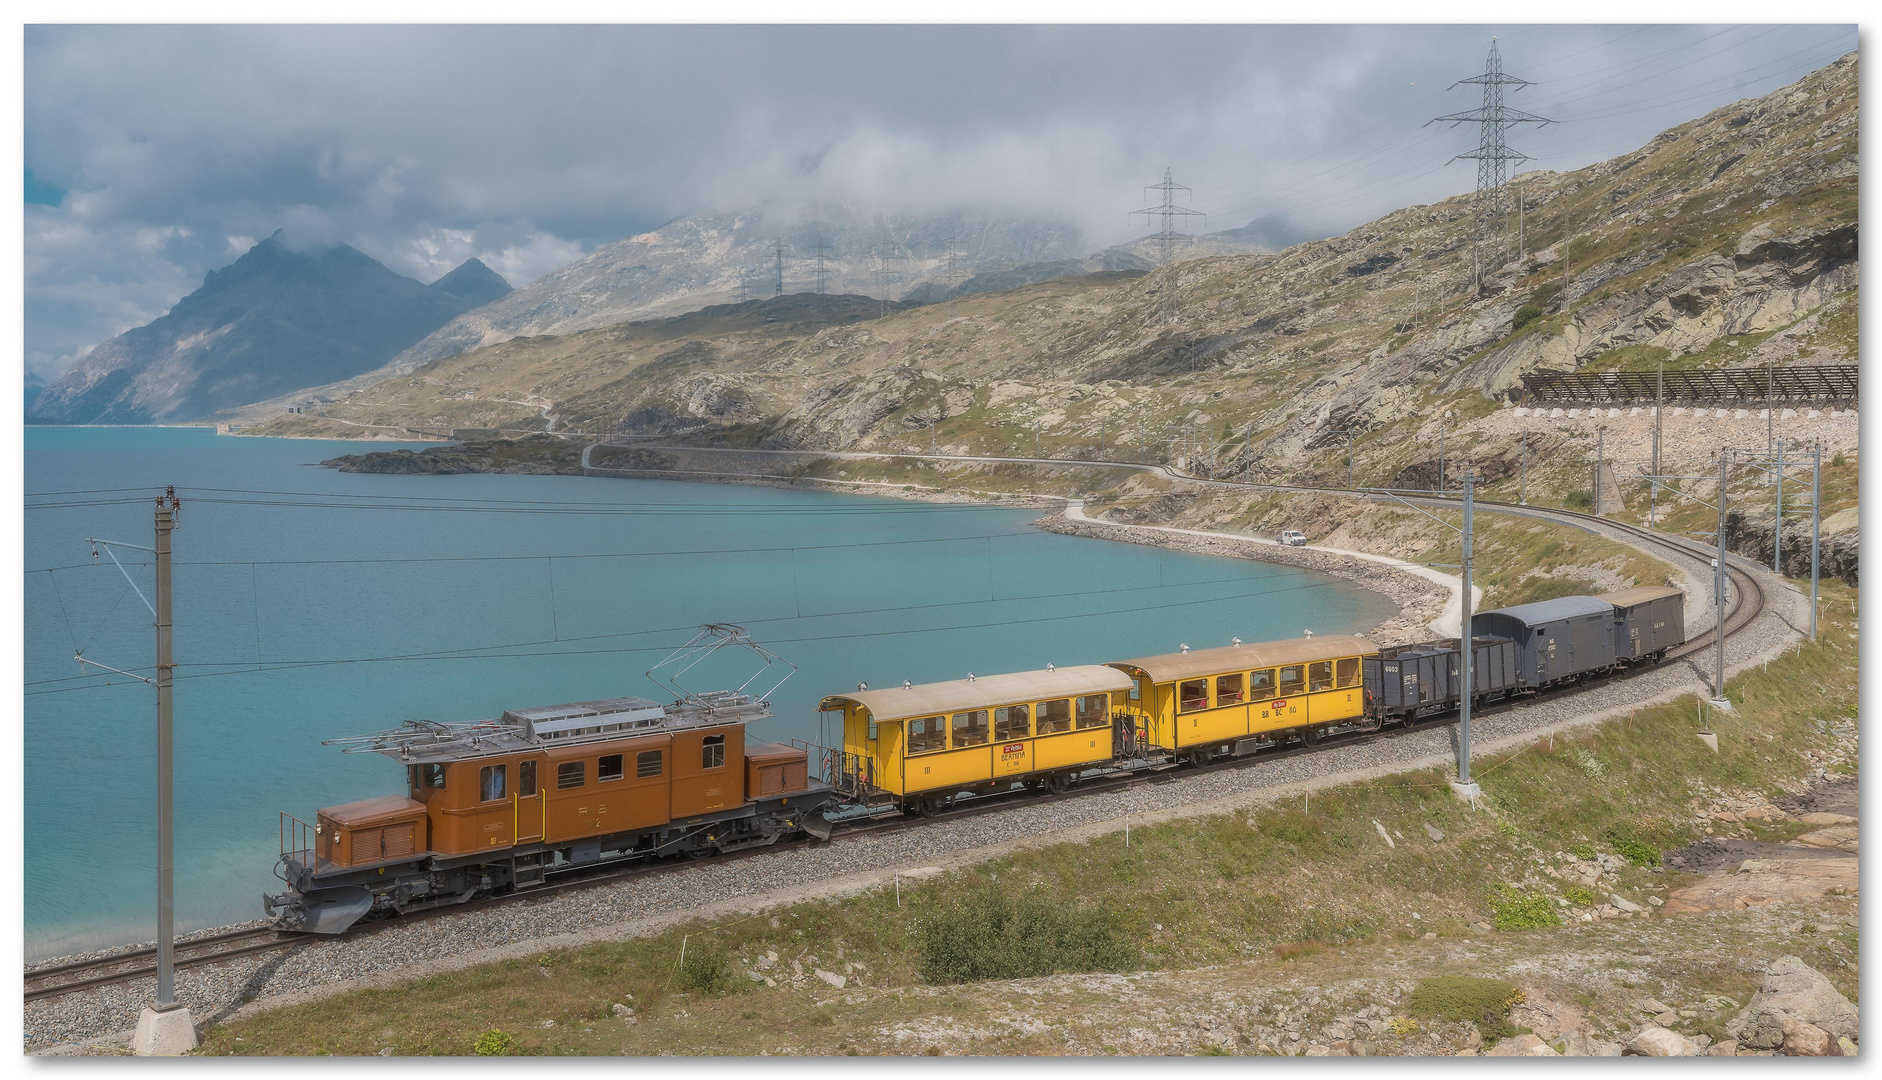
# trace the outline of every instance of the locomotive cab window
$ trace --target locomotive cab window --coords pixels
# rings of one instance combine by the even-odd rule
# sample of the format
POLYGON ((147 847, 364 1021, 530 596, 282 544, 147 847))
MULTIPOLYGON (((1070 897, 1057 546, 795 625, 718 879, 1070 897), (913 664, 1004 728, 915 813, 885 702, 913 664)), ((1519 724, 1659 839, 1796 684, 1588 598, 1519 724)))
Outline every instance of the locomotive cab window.
POLYGON ((707 769, 718 768, 724 766, 725 750, 725 735, 705 737, 702 748, 702 767, 707 769))
POLYGON ((638 778, 647 778, 661 776, 663 769, 663 752, 659 750, 639 752, 637 759, 637 765, 636 774, 638 778))
POLYGON ((1249 700, 1254 701, 1261 701, 1271 699, 1275 692, 1275 673, 1273 669, 1253 671, 1249 675, 1249 700))
POLYGON ((946 744, 945 718, 938 716, 911 720, 908 723, 908 752, 914 754, 944 749, 946 744))
POLYGON ((557 770, 557 786, 559 790, 582 788, 585 784, 585 762, 581 761, 559 763, 557 770))
POLYGON ((519 774, 518 795, 525 798, 535 796, 537 792, 537 777, 536 773, 537 763, 533 761, 524 761, 519 764, 519 774))
POLYGON ((1037 713, 1037 734, 1042 735, 1064 732, 1071 729, 1072 725, 1071 703, 1069 699, 1038 702, 1037 713))
POLYGON ((1027 737, 1030 733, 1030 710, 1028 705, 1017 705, 996 709, 994 715, 994 725, 995 738, 1003 742, 1027 737))
POLYGON ((1240 672, 1216 677, 1216 700, 1218 705, 1231 705, 1243 703, 1244 698, 1243 682, 1244 677, 1240 672))
POLYGON ((598 760, 597 777, 598 782, 604 782, 623 779, 624 773, 624 756, 619 754, 601 756, 598 760))
POLYGON ((507 798, 507 765, 484 766, 480 771, 480 801, 495 801, 507 798))
POLYGON ((988 740, 988 713, 984 710, 975 710, 953 715, 953 747, 958 748, 984 745, 988 740))
POLYGON ((1337 662, 1336 677, 1336 686, 1343 689, 1359 686, 1361 681, 1361 666, 1359 657, 1341 659, 1337 662))
POLYGON ((423 765, 420 770, 422 782, 427 789, 441 791, 446 789, 446 766, 441 763, 423 765))
POLYGON ((1180 682, 1179 687, 1180 711, 1186 712, 1205 709, 1209 706, 1207 678, 1180 682))
POLYGON ((1291 665, 1279 669, 1279 693, 1283 696, 1289 696, 1300 693, 1305 688, 1304 667, 1300 665, 1291 665))
POLYGON ((1309 665, 1309 690, 1316 692, 1333 688, 1333 665, 1331 661, 1322 661, 1309 665))
POLYGON ((1076 727, 1080 729, 1103 727, 1107 725, 1109 717, 1109 695, 1086 695, 1077 699, 1076 727))

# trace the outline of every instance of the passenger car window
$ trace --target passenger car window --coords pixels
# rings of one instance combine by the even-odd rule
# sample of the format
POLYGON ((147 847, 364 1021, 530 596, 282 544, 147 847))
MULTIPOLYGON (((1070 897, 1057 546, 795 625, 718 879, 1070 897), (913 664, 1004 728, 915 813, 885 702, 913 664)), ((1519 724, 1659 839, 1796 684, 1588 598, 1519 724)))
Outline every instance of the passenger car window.
POLYGON ((493 801, 507 798, 507 765, 484 766, 480 771, 480 801, 493 801))
POLYGON ((519 797, 531 797, 537 794, 537 778, 536 773, 537 763, 533 761, 524 761, 519 764, 519 797))
POLYGON ((1333 685, 1333 666, 1331 661, 1315 662, 1309 666, 1309 691, 1317 691, 1331 689, 1333 685))
POLYGON ((1142 679, 1133 679, 1129 693, 1130 700, 1137 701, 1142 701, 1144 694, 1144 684, 1142 679))
POLYGON ((1249 672, 1249 700, 1254 701, 1260 701, 1273 698, 1275 690, 1275 673, 1273 669, 1268 669, 1249 672))
POLYGON ((637 759, 637 770, 636 774, 638 778, 656 777, 662 774, 663 766, 663 752, 659 750, 639 752, 637 759))
POLYGON ((953 715, 953 746, 959 748, 986 744, 988 740, 988 714, 986 710, 976 710, 953 715))
POLYGON ((1003 742, 1027 737, 1030 733, 1030 708, 1026 705, 1017 705, 997 709, 994 714, 995 738, 1003 742))
POLYGON ((1083 696, 1077 699, 1076 727, 1080 729, 1103 727, 1107 725, 1109 716, 1109 694, 1083 696))
POLYGON ((876 741, 878 737, 876 721, 872 714, 866 713, 866 739, 869 741, 876 741))
POLYGON ((908 724, 908 753, 920 753, 944 749, 946 741, 945 722, 944 718, 940 716, 910 720, 908 724))
POLYGON ((1288 696, 1301 692, 1305 685, 1303 665, 1291 665, 1279 669, 1279 691, 1281 695, 1288 696))
POLYGON ((560 763, 557 768, 557 788, 561 790, 580 788, 585 785, 585 762, 578 761, 560 763))
POLYGON ((1068 731, 1072 727, 1071 704, 1069 699, 1038 702, 1036 725, 1038 734, 1043 735, 1068 731))
POLYGON ((1242 703, 1244 699, 1244 677, 1240 672, 1216 677, 1216 701, 1218 705, 1230 705, 1242 703))
POLYGON ((705 737, 702 747, 702 768, 710 769, 724 766, 725 744, 725 735, 705 737))
POLYGON ((1185 712, 1206 709, 1208 704, 1208 679, 1196 679, 1179 683, 1179 710, 1185 712))
POLYGON ((598 760, 597 777, 598 781, 603 782, 622 779, 624 775, 624 756, 620 754, 601 756, 598 760))
POLYGON ((1340 659, 1337 663, 1337 675, 1336 684, 1338 688, 1347 688, 1357 686, 1361 683, 1361 667, 1359 657, 1340 659))

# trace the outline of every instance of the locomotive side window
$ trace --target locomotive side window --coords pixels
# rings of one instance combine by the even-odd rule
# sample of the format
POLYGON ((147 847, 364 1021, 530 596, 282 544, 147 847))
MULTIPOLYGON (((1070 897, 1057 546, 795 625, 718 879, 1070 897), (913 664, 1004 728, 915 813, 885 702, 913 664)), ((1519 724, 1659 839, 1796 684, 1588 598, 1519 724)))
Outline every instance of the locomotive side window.
POLYGON ((1039 702, 1037 708, 1037 734, 1042 735, 1069 731, 1072 725, 1071 704, 1069 699, 1039 702))
POLYGON ((1336 681, 1337 688, 1348 688, 1358 686, 1361 681, 1360 659, 1356 657, 1342 659, 1337 662, 1336 681))
POLYGON ((1240 672, 1216 677, 1216 700, 1218 705, 1228 705, 1239 704, 1244 700, 1243 685, 1244 677, 1240 672))
POLYGON ((422 777, 425 787, 432 790, 444 790, 446 786, 446 766, 440 762, 435 764, 428 764, 422 767, 422 777))
POLYGON ((1284 696, 1290 696, 1299 693, 1305 688, 1304 669, 1301 664, 1279 668, 1279 692, 1284 696))
POLYGON ((1003 742, 1027 737, 1030 733, 1030 710, 1028 705, 1017 705, 994 710, 995 738, 1003 742))
POLYGON ((1109 716, 1109 695, 1086 695, 1077 699, 1076 727, 1080 729, 1103 727, 1107 725, 1109 716))
POLYGON ((707 769, 718 768, 724 766, 725 742, 725 735, 705 737, 702 748, 702 767, 707 769))
POLYGON ((988 740, 988 713, 984 710, 976 710, 953 715, 953 746, 957 748, 984 745, 988 740))
POLYGON ((406 768, 408 780, 408 786, 409 796, 414 799, 418 798, 422 791, 422 780, 420 768, 415 765, 408 765, 406 768))
POLYGON ((484 766, 480 771, 480 801, 493 801, 507 798, 507 765, 484 766))
POLYGON ((536 771, 537 763, 533 761, 524 761, 519 764, 519 797, 531 797, 537 795, 537 780, 536 771))
POLYGON ((1261 701, 1270 699, 1274 696, 1275 688, 1275 673, 1273 669, 1249 672, 1249 700, 1254 701, 1261 701))
POLYGON ((557 768, 557 785, 559 790, 582 788, 585 784, 585 762, 578 761, 560 763, 557 768))
POLYGON ((637 778, 657 777, 663 773, 663 751, 657 750, 639 752, 637 759, 637 778))
POLYGON ((1309 691, 1321 691, 1333 688, 1333 666, 1331 661, 1315 662, 1309 666, 1309 691))
POLYGON ((945 720, 941 716, 909 720, 908 725, 908 753, 919 753, 944 749, 946 742, 945 720))
POLYGON ((622 754, 600 756, 598 760, 597 781, 602 782, 622 779, 624 772, 624 759, 622 754))
POLYGON ((1180 711, 1186 712, 1200 710, 1208 708, 1208 679, 1196 679, 1179 683, 1179 695, 1180 711))

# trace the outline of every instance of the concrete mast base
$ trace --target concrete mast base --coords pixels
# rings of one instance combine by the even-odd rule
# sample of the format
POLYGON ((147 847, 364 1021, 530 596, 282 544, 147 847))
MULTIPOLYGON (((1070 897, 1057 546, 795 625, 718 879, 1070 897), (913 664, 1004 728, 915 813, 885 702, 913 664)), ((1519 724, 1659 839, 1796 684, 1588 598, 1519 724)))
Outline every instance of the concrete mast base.
POLYGON ((182 1005, 173 1005, 165 1009, 146 1007, 140 1014, 131 1047, 133 1053, 140 1056, 179 1056, 197 1047, 197 1038, 190 1011, 182 1005))

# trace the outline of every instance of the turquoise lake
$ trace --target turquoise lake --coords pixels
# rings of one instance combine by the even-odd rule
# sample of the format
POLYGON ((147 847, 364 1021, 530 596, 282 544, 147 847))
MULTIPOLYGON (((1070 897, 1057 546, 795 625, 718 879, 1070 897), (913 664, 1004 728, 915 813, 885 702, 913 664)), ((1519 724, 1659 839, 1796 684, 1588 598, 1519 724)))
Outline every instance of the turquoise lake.
MULTIPOLYGON (((203 429, 27 429, 25 440, 25 930, 27 959, 152 938, 154 922, 154 698, 150 687, 120 676, 81 675, 73 654, 145 675, 155 657, 150 612, 106 556, 94 564, 87 536, 151 545, 150 497, 172 483, 184 501, 175 540, 178 930, 256 919, 273 878, 279 810, 310 820, 316 808, 403 790, 400 767, 377 755, 343 755, 320 740, 396 726, 407 719, 476 720, 513 708, 629 694, 668 698, 642 674, 703 622, 735 622, 799 669, 772 696, 776 717, 752 729, 759 739, 819 739, 818 698, 866 679, 873 687, 1106 660, 1245 641, 1364 630, 1392 614, 1387 600, 1331 577, 1275 566, 1046 533, 1030 527, 1039 512, 721 485, 567 477, 350 475, 315 466, 320 460, 388 445, 232 438, 203 429)), ((695 691, 739 684, 757 668, 742 655, 686 677, 695 691)), ((144 552, 120 550, 131 577, 148 597, 152 573, 144 552)))

